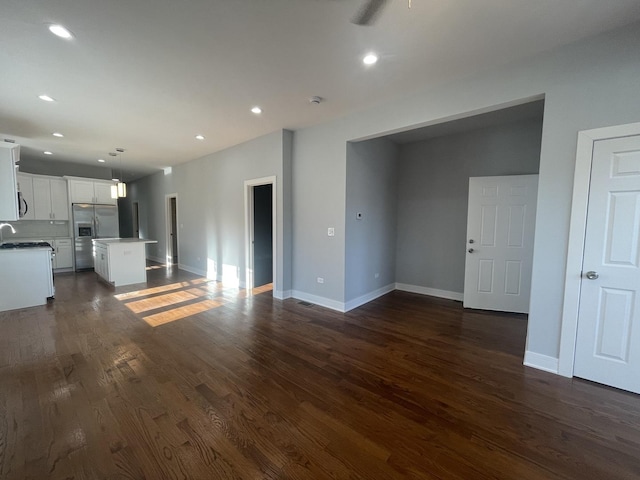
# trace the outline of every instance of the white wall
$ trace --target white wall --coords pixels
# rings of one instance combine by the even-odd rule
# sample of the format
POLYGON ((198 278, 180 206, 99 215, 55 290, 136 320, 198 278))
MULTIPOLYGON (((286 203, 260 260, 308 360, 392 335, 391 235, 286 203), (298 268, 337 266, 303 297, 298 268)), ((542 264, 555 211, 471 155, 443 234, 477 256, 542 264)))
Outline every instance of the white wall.
MULTIPOLYGON (((531 59, 423 91, 326 124, 297 131, 294 137, 293 188, 293 290, 336 302, 345 302, 345 260, 346 250, 344 232, 347 183, 346 178, 346 146, 348 141, 369 138, 489 110, 545 95, 545 112, 540 163, 540 177, 531 304, 528 335, 528 349, 539 354, 557 358, 558 352, 571 196, 577 134, 579 130, 632 122, 640 120, 640 97, 637 93, 637 83, 640 76, 640 24, 635 24, 621 30, 583 41, 531 59), (336 226, 336 237, 329 239, 326 235, 327 226, 336 226), (315 282, 316 276, 323 276, 326 282, 321 285, 315 282)), ((384 68, 384 61, 375 67, 384 68)))
POLYGON ((466 235, 469 177, 484 176, 534 174, 538 173, 541 147, 542 118, 483 128, 466 132, 403 145, 400 150, 398 166, 399 171, 398 190, 398 228, 396 281, 402 284, 463 294, 466 250, 466 235))
POLYGON ((273 293, 281 297, 283 291, 291 290, 291 264, 289 252, 285 247, 291 244, 291 224, 290 207, 285 208, 283 199, 291 196, 290 190, 291 180, 290 175, 291 153, 291 132, 279 131, 239 145, 172 168, 170 173, 161 172, 132 183, 129 188, 128 202, 139 201, 140 237, 159 240, 157 245, 151 245, 147 255, 159 260, 164 260, 166 253, 166 219, 165 215, 166 195, 176 193, 178 197, 178 223, 179 263, 181 268, 210 277, 228 281, 239 280, 240 284, 245 283, 245 232, 244 181, 269 176, 277 176, 278 258, 276 266, 276 278, 280 291, 273 293))
POLYGON ((367 295, 373 292, 379 293, 395 283, 397 212, 398 191, 397 186, 399 150, 397 145, 386 139, 377 139, 364 142, 347 144, 347 171, 346 176, 348 188, 346 192, 346 231, 345 292, 346 310, 371 300, 367 295), (355 218, 358 212, 362 213, 362 219, 355 218))

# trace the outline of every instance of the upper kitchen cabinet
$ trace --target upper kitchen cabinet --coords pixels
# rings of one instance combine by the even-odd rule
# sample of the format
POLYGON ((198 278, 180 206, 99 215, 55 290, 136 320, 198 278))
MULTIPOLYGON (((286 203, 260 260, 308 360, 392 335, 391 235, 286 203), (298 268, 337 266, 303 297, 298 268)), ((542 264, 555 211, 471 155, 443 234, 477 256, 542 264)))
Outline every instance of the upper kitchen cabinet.
POLYGON ((111 187, 114 183, 107 181, 102 181, 87 179, 68 178, 70 198, 71 203, 79 203, 100 204, 117 205, 117 199, 111 198, 111 187))
POLYGON ((19 145, 6 142, 0 142, 0 221, 14 221, 19 219, 19 215, 16 174, 16 164, 19 160, 19 145))
POLYGON ((117 199, 112 198, 111 193, 111 188, 114 182, 94 182, 94 188, 96 199, 95 203, 100 204, 106 204, 117 205, 117 199))
POLYGON ((59 178, 33 177, 34 211, 36 220, 69 220, 69 206, 67 192, 67 185, 65 180, 59 178))
POLYGON ((33 183, 32 176, 18 172, 16 175, 17 179, 18 191, 19 217, 20 220, 35 220, 34 200, 33 183))

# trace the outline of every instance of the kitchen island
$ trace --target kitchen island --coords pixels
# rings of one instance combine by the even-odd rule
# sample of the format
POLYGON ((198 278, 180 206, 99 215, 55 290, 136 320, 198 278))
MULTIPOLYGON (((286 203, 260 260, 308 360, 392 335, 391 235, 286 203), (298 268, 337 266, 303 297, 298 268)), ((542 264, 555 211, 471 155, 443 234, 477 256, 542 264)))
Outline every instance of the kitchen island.
POLYGON ((146 244, 158 242, 154 240, 132 238, 105 238, 93 240, 94 248, 94 270, 105 281, 115 286, 127 285, 146 282, 146 244))
POLYGON ((31 248, 14 248, 5 244, 0 249, 0 311, 11 310, 47 304, 47 299, 54 296, 54 290, 52 268, 52 247, 38 246, 31 248))

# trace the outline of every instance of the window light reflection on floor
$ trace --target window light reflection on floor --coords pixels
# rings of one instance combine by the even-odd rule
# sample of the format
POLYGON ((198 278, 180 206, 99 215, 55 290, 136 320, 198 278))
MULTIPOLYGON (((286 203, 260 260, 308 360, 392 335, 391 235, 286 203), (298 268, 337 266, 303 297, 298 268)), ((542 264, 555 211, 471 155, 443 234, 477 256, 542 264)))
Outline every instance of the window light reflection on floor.
POLYGON ((141 317, 150 326, 155 327, 211 310, 215 309, 227 303, 243 299, 273 290, 273 284, 268 284, 252 289, 239 289, 236 282, 232 281, 230 285, 225 282, 219 282, 203 278, 197 279, 115 295, 115 298, 123 302, 131 312, 141 317))

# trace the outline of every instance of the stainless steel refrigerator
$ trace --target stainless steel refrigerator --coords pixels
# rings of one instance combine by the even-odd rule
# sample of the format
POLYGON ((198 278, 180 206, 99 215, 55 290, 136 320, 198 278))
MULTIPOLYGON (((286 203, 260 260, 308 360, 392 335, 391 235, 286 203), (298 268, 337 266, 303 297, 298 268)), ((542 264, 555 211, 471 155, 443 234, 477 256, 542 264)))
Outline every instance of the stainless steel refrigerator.
POLYGON ((107 205, 81 204, 73 204, 72 208, 74 231, 74 245, 75 249, 74 262, 75 271, 90 269, 94 268, 93 249, 93 244, 92 240, 96 238, 115 238, 119 237, 119 231, 118 210, 117 206, 107 205))

